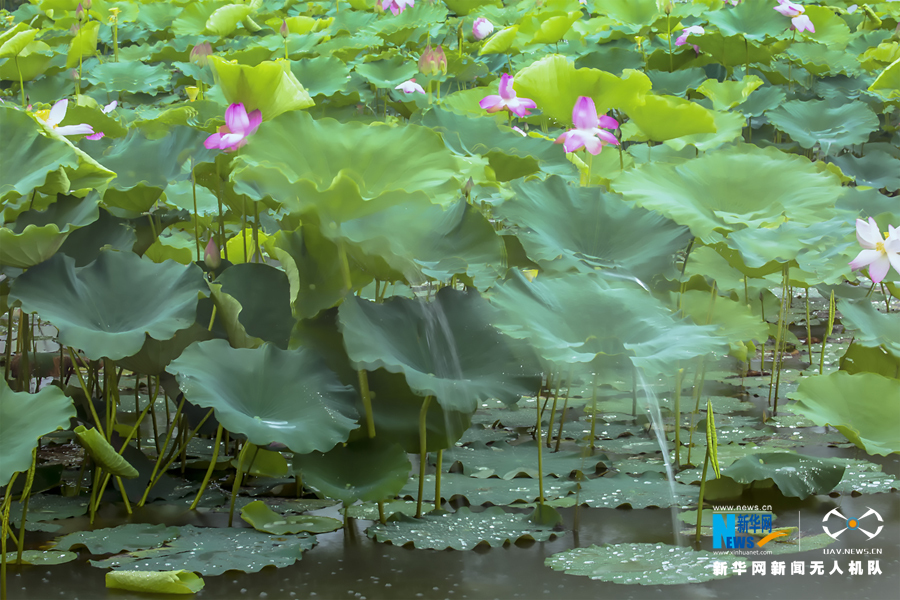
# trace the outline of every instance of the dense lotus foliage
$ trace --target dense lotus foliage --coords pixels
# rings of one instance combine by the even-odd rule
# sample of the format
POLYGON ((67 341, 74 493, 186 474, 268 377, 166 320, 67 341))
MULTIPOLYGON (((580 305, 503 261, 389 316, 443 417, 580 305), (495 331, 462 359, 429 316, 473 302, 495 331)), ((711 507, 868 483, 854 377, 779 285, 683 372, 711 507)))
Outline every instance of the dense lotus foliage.
MULTIPOLYGON (((867 461, 826 462, 804 455, 803 444, 853 446, 878 456, 900 452, 900 318, 900 2, 663 0, 34 0, 6 2, 0 14, 0 298, 4 378, 0 386, 0 469, 3 563, 23 560, 25 522, 44 507, 59 518, 175 501, 199 511, 217 506, 260 531, 173 527, 106 552, 138 551, 93 564, 116 570, 108 585, 130 590, 197 591, 203 575, 291 564, 339 521, 280 516, 278 498, 338 501, 379 522, 368 533, 376 541, 460 550, 565 534, 554 506, 703 508, 705 479, 727 479, 736 489, 771 480, 784 496, 889 491, 897 482, 867 461), (164 546, 184 571, 165 571, 139 551, 164 546), (458 496, 490 511, 424 514, 458 496), (57 446, 77 449, 77 462, 55 470, 46 454, 57 446), (774 479, 769 464, 822 475, 774 479), (792 443, 787 427, 831 426, 792 443), (177 562, 192 547, 210 548, 209 557, 177 562), (269 504, 248 504, 246 488, 269 504)), ((706 556, 684 548, 700 580, 715 579, 706 556)), ((621 583, 678 583, 664 577, 605 576, 621 583)), ((548 568, 593 574, 559 554, 548 568)), ((34 561, 69 561, 71 544, 34 561)))

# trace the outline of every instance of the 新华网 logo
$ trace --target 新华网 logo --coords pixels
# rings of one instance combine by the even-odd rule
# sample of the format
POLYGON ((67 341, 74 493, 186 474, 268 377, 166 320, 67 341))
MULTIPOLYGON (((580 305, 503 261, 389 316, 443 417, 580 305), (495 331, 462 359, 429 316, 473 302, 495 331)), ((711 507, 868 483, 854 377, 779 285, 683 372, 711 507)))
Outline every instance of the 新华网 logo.
POLYGON ((823 519, 823 529, 826 534, 835 540, 843 533, 848 530, 852 530, 859 531, 865 534, 870 540, 877 536, 883 530, 883 520, 880 514, 872 508, 867 507, 868 511, 859 518, 848 518, 839 512, 837 508, 831 510, 823 519), (874 515, 879 523, 874 533, 862 528, 860 524, 862 520, 873 515, 874 515), (843 528, 834 532, 830 531, 826 523, 833 518, 840 519, 843 523, 843 528))
POLYGON ((760 548, 775 538, 787 535, 787 533, 780 531, 772 532, 772 515, 761 511, 749 512, 714 512, 712 516, 713 528, 713 549, 751 549, 760 548))

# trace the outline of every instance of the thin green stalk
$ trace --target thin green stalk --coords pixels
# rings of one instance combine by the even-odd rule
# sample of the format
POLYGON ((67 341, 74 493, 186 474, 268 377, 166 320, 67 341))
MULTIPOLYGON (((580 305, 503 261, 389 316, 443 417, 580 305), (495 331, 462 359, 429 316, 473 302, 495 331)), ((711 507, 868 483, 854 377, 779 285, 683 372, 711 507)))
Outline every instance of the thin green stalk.
POLYGON ((441 506, 441 483, 442 461, 442 457, 443 449, 437 451, 436 470, 435 493, 435 510, 440 510, 441 506))
POLYGON ((782 330, 784 326, 786 317, 788 292, 789 283, 788 276, 789 265, 785 265, 783 269, 783 273, 782 296, 777 327, 772 369, 770 380, 768 400, 768 405, 772 407, 772 398, 775 385, 776 375, 780 373, 780 368, 781 360, 779 355, 782 341, 782 330))
POLYGON ((262 260, 261 250, 259 244, 259 219, 258 202, 253 202, 254 211, 253 232, 253 238, 255 247, 256 255, 256 262, 261 262, 262 260))
POLYGON ((690 254, 695 241, 695 237, 692 237, 687 247, 683 263, 681 269, 681 280, 678 303, 677 310, 680 311, 682 307, 682 298, 686 288, 686 282, 684 281, 684 277, 690 254))
POLYGON ((426 396, 423 402, 419 418, 420 458, 419 481, 416 516, 416 518, 422 517, 422 504, 424 492, 424 481, 427 462, 427 412, 432 396, 426 396))
MULTIPOLYGON (((548 433, 545 446, 550 447, 554 418, 556 411, 557 404, 563 379, 562 379, 561 375, 557 381, 557 385, 555 389, 548 425, 548 433)), ((541 436, 536 437, 540 443, 543 441, 541 436)))
POLYGON ((218 456, 223 429, 223 425, 219 424, 216 435, 211 461, 196 497, 190 506, 188 510, 195 510, 204 492, 208 485, 216 465, 218 456))
POLYGON ((27 103, 25 94, 24 89, 23 78, 18 63, 18 53, 14 58, 15 63, 19 79, 22 104, 23 109, 27 107, 27 103))
MULTIPOLYGON (((37 448, 32 449, 32 461, 26 476, 26 482, 20 500, 22 507, 22 514, 19 529, 18 549, 16 562, 17 566, 22 564, 22 554, 24 547, 24 535, 26 528, 26 522, 28 506, 36 468, 37 452, 37 448)), ((11 488, 7 486, 7 494, 11 494, 11 488)))
MULTIPOLYGON (((185 400, 184 395, 176 411, 175 417, 171 420, 170 424, 167 428, 167 434, 162 447, 163 453, 167 449, 179 418, 184 406, 185 400)), ((162 451, 158 456, 147 487, 138 506, 143 507, 155 480, 156 475, 164 459, 162 451)))
POLYGON ((695 428, 694 416, 699 412, 699 403, 703 388, 705 384, 705 358, 702 356, 697 358, 698 362, 697 370, 695 374, 693 395, 695 400, 695 406, 691 415, 691 420, 689 430, 689 438, 687 464, 691 465, 691 456, 693 444, 692 441, 695 428))
POLYGON ((832 332, 835 319, 836 308, 834 295, 834 291, 832 290, 830 295, 829 304, 829 313, 828 324, 823 336, 821 346, 820 366, 819 369, 820 375, 823 374, 824 368, 824 360, 826 341, 832 332))
POLYGON ((805 295, 806 315, 807 337, 807 343, 809 362, 812 366, 812 356, 811 341, 812 337, 811 332, 810 310, 809 295, 809 287, 807 287, 805 295))
POLYGON ((676 467, 680 468, 681 464, 680 459, 680 445, 681 447, 680 436, 681 406, 680 408, 684 369, 677 369, 676 376, 674 406, 675 424, 674 445, 674 455, 676 467))
POLYGON ((200 262, 202 258, 199 231, 199 217, 197 203, 196 185, 194 161, 192 157, 191 162, 191 176, 193 200, 194 222, 197 262, 200 262))
POLYGON ((366 416, 368 436, 373 439, 376 434, 369 387, 367 375, 367 371, 361 368, 358 372, 358 378, 360 386, 360 392, 366 416))
POLYGON ((598 375, 594 374, 593 382, 592 389, 593 387, 592 396, 592 408, 591 421, 590 438, 591 436, 590 447, 591 451, 593 451, 595 447, 596 412, 597 413, 596 405, 598 381, 598 375))
POLYGON ((240 489, 243 473, 243 465, 247 451, 251 446, 255 447, 249 440, 243 445, 238 458, 238 463, 232 490, 229 513, 228 523, 228 527, 232 527, 235 503, 236 496, 240 489))
MULTIPOLYGON (((7 538, 9 537, 15 540, 11 533, 9 526, 9 515, 12 497, 12 494, 8 493, 7 494, 2 505, 2 527, 0 527, 0 600, 6 600, 7 596, 6 565, 7 567, 7 538)), ((6 487, 7 490, 11 490, 19 473, 14 473, 11 478, 6 487)))
POLYGON ((73 365, 73 369, 76 375, 82 390, 85 394, 91 415, 100 434, 106 437, 101 420, 100 420, 92 401, 92 398, 86 386, 79 367, 76 356, 71 347, 69 347, 68 350, 73 365))
MULTIPOLYGON (((541 443, 542 435, 542 412, 539 407, 539 402, 536 411, 537 415, 536 419, 537 447, 538 478, 539 488, 539 496, 538 501, 543 515, 544 501, 543 468, 542 453, 542 448, 543 444, 541 443)), ((593 441, 593 434, 592 436, 592 443, 593 441)))
POLYGON ((4 379, 9 382, 11 372, 12 350, 14 309, 10 305, 7 315, 6 341, 5 352, 4 379))
POLYGON ((697 544, 700 542, 702 522, 702 515, 703 501, 705 490, 706 479, 709 461, 709 451, 708 448, 705 456, 701 479, 700 489, 698 501, 698 511, 695 540, 697 544))
POLYGON ((672 44, 671 35, 672 33, 670 21, 670 16, 668 13, 666 17, 667 22, 668 38, 668 48, 670 67, 670 73, 674 71, 672 44))

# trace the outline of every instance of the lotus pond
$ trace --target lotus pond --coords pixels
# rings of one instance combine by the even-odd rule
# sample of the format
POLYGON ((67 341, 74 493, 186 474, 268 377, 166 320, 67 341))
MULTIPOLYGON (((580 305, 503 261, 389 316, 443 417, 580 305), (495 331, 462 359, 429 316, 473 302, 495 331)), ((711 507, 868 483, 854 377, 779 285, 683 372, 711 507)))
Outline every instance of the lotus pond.
POLYGON ((900 229, 900 2, 749 0, 521 0, 177 1, 34 0, 2 2, 0 30, 0 341, 0 447, 2 596, 12 598, 146 598, 150 594, 277 598, 893 597, 900 583, 900 229))

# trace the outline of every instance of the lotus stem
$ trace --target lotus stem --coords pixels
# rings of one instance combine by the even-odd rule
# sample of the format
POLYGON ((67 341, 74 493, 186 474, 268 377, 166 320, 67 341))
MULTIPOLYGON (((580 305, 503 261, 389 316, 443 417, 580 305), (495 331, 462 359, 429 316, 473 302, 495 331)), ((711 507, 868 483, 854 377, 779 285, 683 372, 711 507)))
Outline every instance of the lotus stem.
POLYGON ((684 277, 690 254, 696 238, 692 237, 687 247, 681 269, 681 280, 678 303, 677 310, 681 312, 682 306, 682 301, 683 295, 686 289, 686 282, 684 281, 684 277))
POLYGON ((809 295, 809 288, 807 286, 805 296, 806 319, 807 333, 807 344, 809 361, 810 365, 812 365, 811 332, 810 310, 809 295))
MULTIPOLYGON (((141 423, 146 414, 152 405, 152 401, 140 414, 135 424, 130 431, 118 452, 119 456, 123 454, 125 449, 128 445, 132 438, 138 430, 141 423)), ((107 472, 100 488, 99 496, 102 497, 111 475, 111 474, 107 472)), ((128 514, 131 514, 130 505, 123 489, 123 500, 125 503, 128 514)), ((120 479, 116 477, 119 482, 120 489, 122 488, 120 479)), ((136 439, 140 440, 139 434, 136 439)))
MULTIPOLYGON (((782 332, 785 322, 787 306, 788 288, 789 284, 788 275, 789 265, 784 266, 783 273, 782 296, 778 323, 776 331, 775 350, 774 348, 772 371, 770 381, 768 401, 768 405, 772 407, 772 397, 776 379, 776 373, 780 374, 780 364, 781 362, 779 354, 781 346, 782 336, 782 332)), ((775 394, 777 402, 777 390, 775 394)))
POLYGON ((695 374, 694 385, 694 392, 695 406, 691 415, 691 420, 689 430, 689 438, 687 464, 691 464, 691 456, 693 444, 692 441, 695 428, 694 415, 698 414, 699 408, 699 403, 703 388, 705 384, 705 362, 704 357, 700 356, 698 360, 697 370, 695 374))
POLYGON ((12 350, 13 324, 14 309, 10 306, 8 310, 7 317, 5 352, 4 377, 7 382, 9 382, 11 372, 12 350))
POLYGON ((637 408, 637 373, 636 368, 632 363, 632 417, 636 418, 637 408))
POLYGON ((338 244, 338 250, 342 276, 344 281, 345 293, 349 293, 352 289, 352 282, 347 254, 344 240, 342 238, 338 244))
POLYGON ((220 443, 223 430, 223 426, 219 424, 216 435, 211 461, 196 497, 190 506, 188 510, 195 510, 201 498, 203 493, 208 485, 216 465, 219 452, 220 443))
POLYGON ((441 506, 441 485, 442 463, 442 459, 443 449, 437 451, 436 468, 435 493, 435 510, 440 510, 441 506))
POLYGON ((27 107, 27 103, 25 94, 24 89, 23 79, 20 68, 18 62, 18 53, 14 57, 16 68, 19 79, 22 104, 23 109, 27 107))
POLYGON ((698 510, 695 541, 696 543, 700 542, 702 522, 702 516, 703 500, 705 491, 706 479, 710 455, 708 447, 707 448, 702 471, 700 489, 698 503, 698 510))
POLYGON ((591 412, 590 447, 591 451, 593 451, 595 447, 595 437, 596 415, 596 405, 598 381, 598 375, 594 374, 592 389, 592 414, 591 412))
POLYGON ((100 420, 92 401, 92 397, 88 390, 80 371, 75 353, 70 346, 68 350, 70 357, 72 360, 73 368, 79 382, 80 386, 86 397, 87 404, 91 413, 91 415, 100 434, 106 437, 101 420, 100 420))
POLYGON ((423 402, 419 418, 420 456, 419 480, 416 518, 422 517, 422 506, 424 491, 424 481, 427 462, 427 412, 432 396, 426 396, 423 402))
MULTIPOLYGON (((569 396, 570 386, 567 386, 567 388, 558 428, 557 438, 554 452, 559 452, 565 420, 567 413, 567 407, 569 396)), ((571 382, 571 370, 568 376, 571 382)))
POLYGON ((162 452, 159 453, 147 487, 138 506, 143 507, 155 481, 156 475, 163 460, 163 453, 168 448, 169 442, 175 429, 175 425, 178 421, 184 405, 185 399, 183 395, 176 412, 175 417, 167 428, 167 434, 162 448, 162 452))
MULTIPOLYGON (((548 426, 548 433, 545 446, 550 447, 553 424, 562 381, 561 376, 557 382, 554 394, 553 401, 551 408, 548 426)), ((539 435, 537 438, 539 443, 543 443, 543 438, 539 435)))
POLYGON ((157 455, 161 454, 161 449, 159 447, 159 435, 156 417, 155 403, 158 396, 160 381, 159 377, 157 377, 156 386, 152 395, 150 393, 150 388, 151 376, 148 375, 147 383, 150 411, 152 424, 154 445, 157 455))
POLYGON ((543 473, 542 466, 543 462, 542 457, 542 428, 541 424, 542 420, 542 411, 539 402, 536 407, 537 418, 536 416, 537 449, 538 455, 537 459, 538 467, 538 472, 539 494, 538 500, 541 510, 541 514, 543 514, 544 502, 544 496, 543 473))
POLYGON ((819 369, 820 375, 823 374, 824 366, 824 357, 827 338, 831 335, 833 326, 835 319, 835 304, 834 293, 832 289, 830 296, 829 305, 829 315, 827 328, 823 335, 821 349, 820 365, 819 369))
POLYGON ((669 71, 671 74, 674 70, 673 56, 671 35, 672 33, 670 22, 670 15, 668 14, 666 15, 667 27, 668 48, 670 67, 669 71))
POLYGON ((254 202, 253 205, 254 210, 253 233, 253 237, 256 253, 256 262, 258 263, 262 262, 262 258, 261 251, 259 244, 259 219, 258 202, 254 202))
POLYGON ((18 350, 20 358, 18 379, 20 391, 25 391, 30 393, 31 368, 28 354, 29 336, 29 326, 28 328, 29 317, 23 310, 20 314, 18 323, 19 327, 18 350))
POLYGON ((247 243, 246 235, 247 223, 246 196, 242 196, 241 221, 242 222, 241 235, 243 250, 244 263, 249 263, 247 243))
POLYGON ((358 378, 360 386, 360 392, 366 416, 368 434, 369 438, 374 438, 376 434, 369 387, 367 376, 367 371, 361 368, 358 372, 358 378))
POLYGON ((188 443, 194 438, 199 430, 212 415, 214 409, 210 409, 204 417, 193 430, 188 431, 186 425, 186 416, 182 414, 182 425, 178 427, 182 431, 182 443, 176 452, 175 445, 169 453, 164 467, 160 469, 158 475, 152 481, 151 488, 157 484, 161 479, 163 475, 170 467, 176 457, 181 456, 183 462, 185 459, 185 454, 188 443))
POLYGON ((684 369, 682 368, 677 370, 676 374, 674 406, 675 422, 674 445, 674 454, 676 467, 680 468, 681 464, 680 459, 680 434, 681 408, 680 406, 684 369))
POLYGON ((243 473, 243 467, 244 461, 248 448, 254 446, 248 439, 244 444, 239 454, 238 461, 237 470, 232 490, 229 513, 228 523, 228 527, 232 527, 235 503, 236 496, 240 489, 243 473))
MULTIPOLYGON (((14 473, 11 478, 6 487, 8 491, 2 505, 2 525, 0 533, 0 599, 6 600, 7 596, 6 574, 7 556, 7 536, 16 541, 9 530, 9 515, 12 496, 9 492, 12 488, 19 473, 14 473)), ((24 530, 24 523, 22 523, 23 528, 24 530)))
MULTIPOLYGON (((139 374, 135 373, 134 399, 135 405, 135 414, 140 414, 139 401, 139 394, 140 378, 139 374)), ((141 451, 141 436, 137 435, 136 441, 137 449, 141 451)), ((136 424, 139 425, 139 422, 136 424)), ((149 409, 149 403, 148 406, 149 409)))
POLYGON ((194 160, 192 156, 191 161, 191 177, 193 201, 194 221, 195 239, 197 259, 196 259, 199 263, 202 257, 201 253, 201 249, 199 231, 199 219, 197 203, 195 167, 194 160))
MULTIPOLYGON (((22 564, 22 554, 24 547, 24 535, 26 527, 26 522, 28 506, 36 468, 37 448, 32 449, 32 461, 26 476, 26 481, 20 500, 22 507, 22 513, 19 530, 18 549, 16 562, 17 566, 22 564)), ((7 494, 11 495, 12 489, 8 485, 7 490, 7 494)))

